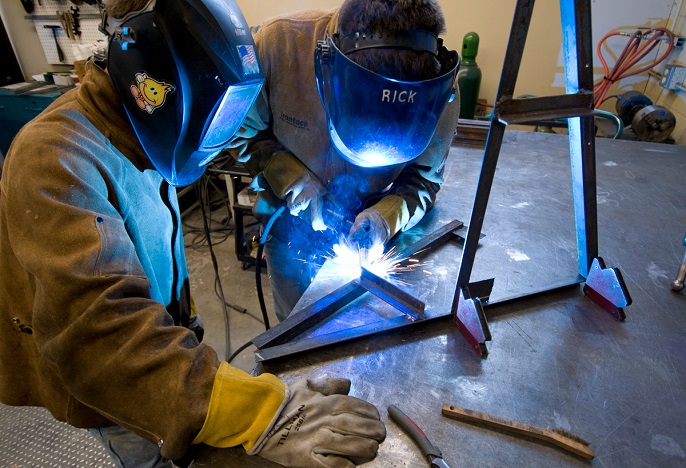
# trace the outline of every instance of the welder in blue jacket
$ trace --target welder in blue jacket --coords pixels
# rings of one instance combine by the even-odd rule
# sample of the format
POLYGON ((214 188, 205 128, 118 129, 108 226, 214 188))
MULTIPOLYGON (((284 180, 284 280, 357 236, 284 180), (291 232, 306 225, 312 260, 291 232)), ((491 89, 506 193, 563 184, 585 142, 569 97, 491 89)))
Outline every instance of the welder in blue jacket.
POLYGON ((397 233, 414 227, 432 206, 443 181, 443 169, 457 123, 459 108, 455 79, 459 63, 457 52, 447 50, 438 37, 446 26, 437 0, 345 0, 340 9, 303 11, 267 20, 254 37, 265 73, 265 87, 231 147, 234 158, 246 164, 255 177, 253 185, 260 190, 254 212, 266 222, 280 205, 289 209, 272 224, 265 250, 277 316, 282 320, 289 315, 341 233, 354 248, 386 243, 397 233), (337 221, 347 217, 353 226, 337 221))
POLYGON ((348 395, 349 379, 327 379, 316 383, 303 380, 287 384, 272 374, 252 376, 220 360, 214 350, 204 342, 191 311, 180 214, 174 186, 192 183, 202 175, 208 162, 230 141, 260 90, 263 77, 248 27, 234 0, 108 0, 101 25, 109 37, 108 55, 89 62, 81 86, 64 94, 18 133, 7 154, 0 184, 0 402, 7 405, 46 407, 56 419, 87 430, 101 441, 118 467, 172 467, 172 460, 184 458, 193 443, 220 447, 243 446, 248 453, 289 466, 349 466, 374 457, 386 430, 374 405, 348 395), (297 430, 289 430, 297 419, 297 430))

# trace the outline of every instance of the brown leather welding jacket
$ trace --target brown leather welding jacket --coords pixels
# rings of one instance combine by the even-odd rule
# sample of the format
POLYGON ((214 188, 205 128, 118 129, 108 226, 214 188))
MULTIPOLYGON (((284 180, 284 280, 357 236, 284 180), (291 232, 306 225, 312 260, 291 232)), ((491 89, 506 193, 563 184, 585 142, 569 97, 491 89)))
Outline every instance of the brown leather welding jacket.
POLYGON ((0 401, 7 405, 44 406, 59 420, 81 428, 119 424, 160 445, 163 457, 180 458, 203 425, 219 361, 214 350, 198 341, 194 333, 181 326, 187 317, 184 287, 188 279, 176 193, 153 168, 141 148, 107 74, 91 62, 81 87, 65 94, 19 132, 7 154, 0 183, 0 401))
POLYGON ((265 76, 265 85, 261 94, 236 137, 230 144, 232 157, 246 165, 253 175, 259 174, 279 151, 286 151, 294 155, 331 192, 337 192, 336 186, 354 187, 355 196, 367 204, 356 211, 374 204, 379 198, 389 194, 399 197, 402 203, 396 213, 384 213, 393 231, 407 230, 416 225, 433 205, 443 182, 445 165, 455 131, 459 114, 459 92, 441 115, 435 132, 427 148, 415 159, 409 163, 379 168, 364 168, 350 163, 337 152, 329 135, 327 118, 317 90, 314 66, 314 52, 319 41, 338 32, 339 9, 318 10, 312 9, 275 17, 265 21, 254 37, 265 76))

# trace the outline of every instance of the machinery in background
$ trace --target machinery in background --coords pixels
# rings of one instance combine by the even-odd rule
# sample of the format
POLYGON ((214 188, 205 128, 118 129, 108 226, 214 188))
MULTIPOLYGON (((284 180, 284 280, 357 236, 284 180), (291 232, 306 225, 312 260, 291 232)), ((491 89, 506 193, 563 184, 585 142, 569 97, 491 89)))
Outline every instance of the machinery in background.
POLYGON ((625 126, 630 126, 638 140, 652 142, 661 142, 668 138, 674 130, 676 123, 676 119, 673 113, 668 109, 659 105, 654 105, 652 101, 648 97, 637 91, 631 91, 617 96, 615 108, 616 112, 625 126))
MULTIPOLYGON (((594 84, 594 107, 599 108, 607 99, 616 98, 616 112, 625 127, 629 125, 638 140, 652 142, 662 142, 670 136, 676 124, 675 115, 665 107, 653 104, 651 100, 639 92, 632 91, 621 94, 608 95, 611 86, 625 78, 648 72, 668 58, 677 45, 683 45, 683 38, 676 37, 671 31, 665 28, 656 27, 654 28, 639 28, 631 33, 620 31, 613 31, 607 34, 598 42, 596 51, 603 68, 603 77, 594 84), (624 48, 617 57, 613 66, 609 66, 603 54, 603 49, 607 47, 607 40, 616 36, 624 36, 629 38, 624 48), (655 57, 655 53, 661 50, 659 46, 664 42, 667 46, 655 57)), ((622 134, 618 127, 616 138, 622 134)))
POLYGON ((469 32, 463 37, 462 56, 462 60, 460 69, 457 76, 460 96, 460 108, 459 119, 474 119, 476 106, 479 95, 480 86, 482 75, 481 71, 475 60, 478 51, 479 43, 479 35, 475 32, 469 32))

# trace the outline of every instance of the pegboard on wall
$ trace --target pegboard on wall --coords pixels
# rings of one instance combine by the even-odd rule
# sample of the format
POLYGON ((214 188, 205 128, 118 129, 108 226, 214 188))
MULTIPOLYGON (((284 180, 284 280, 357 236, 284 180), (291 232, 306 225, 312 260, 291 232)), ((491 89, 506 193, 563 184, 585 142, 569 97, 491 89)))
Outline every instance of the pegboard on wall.
POLYGON ((97 5, 90 5, 84 2, 75 2, 64 0, 34 0, 34 10, 28 18, 33 22, 48 64, 69 65, 78 59, 73 50, 73 46, 83 46, 87 48, 106 38, 99 30, 100 20, 100 12, 97 5), (80 30, 81 34, 73 39, 69 37, 58 17, 58 12, 68 12, 72 8, 78 8, 80 30), (57 43, 64 57, 60 60, 57 43), (45 26, 56 26, 60 29, 47 27, 45 26))

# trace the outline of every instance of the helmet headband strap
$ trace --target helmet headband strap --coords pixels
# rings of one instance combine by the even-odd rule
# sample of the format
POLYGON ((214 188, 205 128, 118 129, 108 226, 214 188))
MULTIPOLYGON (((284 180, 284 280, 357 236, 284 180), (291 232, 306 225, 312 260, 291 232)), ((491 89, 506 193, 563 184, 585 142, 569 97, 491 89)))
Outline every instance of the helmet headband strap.
POLYGON ((342 53, 346 54, 357 51, 372 48, 400 48, 432 53, 436 57, 442 44, 442 40, 432 33, 424 31, 417 31, 399 34, 377 34, 361 31, 356 31, 341 37, 338 33, 334 34, 332 38, 336 45, 342 53))

